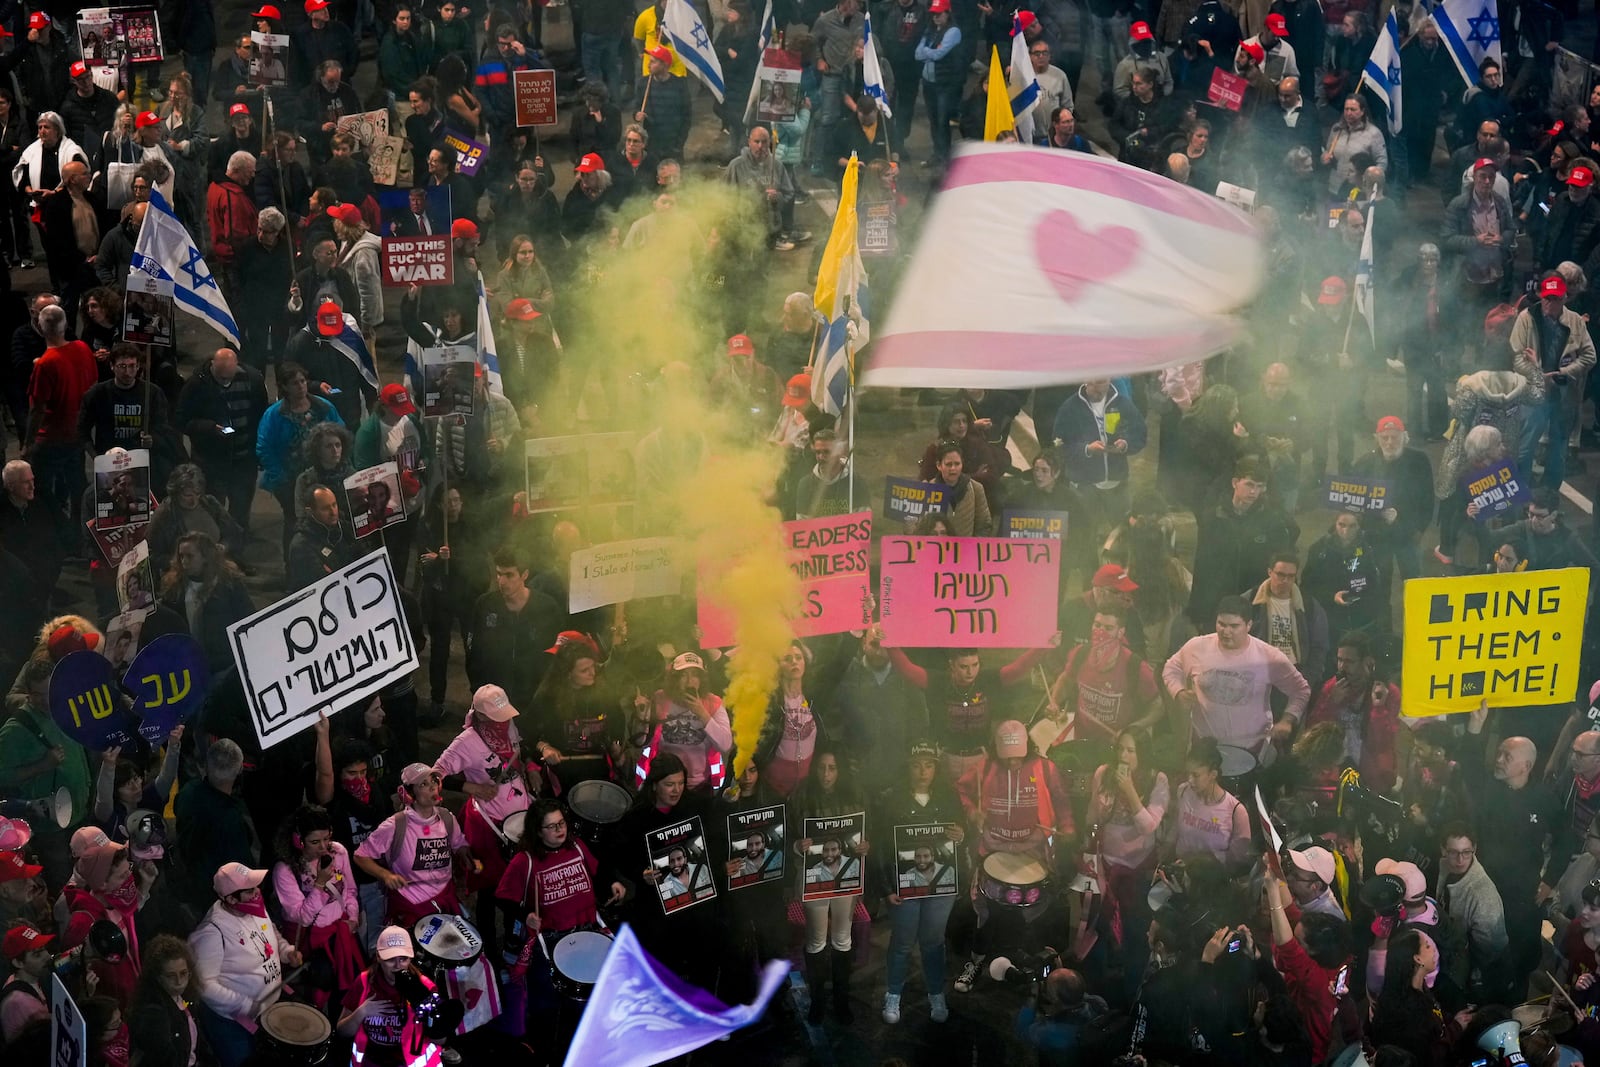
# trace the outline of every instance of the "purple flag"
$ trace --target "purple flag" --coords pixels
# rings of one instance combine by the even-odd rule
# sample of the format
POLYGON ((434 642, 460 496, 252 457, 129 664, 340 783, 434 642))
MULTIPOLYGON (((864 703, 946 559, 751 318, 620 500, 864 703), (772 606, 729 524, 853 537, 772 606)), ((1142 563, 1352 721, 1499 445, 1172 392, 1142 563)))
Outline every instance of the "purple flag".
POLYGON ((728 1007, 701 989, 688 985, 648 955, 638 943, 629 925, 621 928, 605 960, 566 1057, 565 1067, 647 1067, 695 1050, 758 1019, 790 968, 786 960, 774 960, 766 965, 757 999, 752 1004, 728 1007))

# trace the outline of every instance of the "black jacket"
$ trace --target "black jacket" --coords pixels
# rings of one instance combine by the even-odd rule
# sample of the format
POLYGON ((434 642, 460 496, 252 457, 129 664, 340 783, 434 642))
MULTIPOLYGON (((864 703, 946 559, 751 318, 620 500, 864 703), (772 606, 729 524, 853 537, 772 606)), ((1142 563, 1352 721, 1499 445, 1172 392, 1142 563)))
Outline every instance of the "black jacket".
MULTIPOLYGON (((187 1067, 190 1061, 190 1017, 171 997, 159 990, 147 994, 142 986, 127 1017, 130 1042, 139 1051, 141 1067, 187 1067)), ((195 1032, 198 1043, 193 1049, 198 1053, 196 1061, 202 1067, 215 1063, 201 1029, 196 1024, 195 1032)))
POLYGON ((320 31, 307 23, 294 32, 290 57, 295 69, 291 74, 292 85, 307 85, 318 77, 318 69, 325 60, 338 60, 342 66, 342 77, 346 83, 353 82, 359 59, 359 50, 354 36, 349 27, 336 20, 330 20, 320 31))
MULTIPOLYGON (((200 605, 197 624, 190 627, 192 636, 199 642, 205 654, 209 668, 214 675, 234 667, 234 656, 227 632, 231 625, 251 615, 256 610, 242 581, 218 579, 200 605)), ((162 594, 162 602, 188 622, 185 584, 180 582, 176 587, 162 594)))
POLYGON ((1415 544, 1418 536, 1433 522, 1436 503, 1432 465, 1427 454, 1418 449, 1406 447, 1395 460, 1389 461, 1376 449, 1355 461, 1353 473, 1389 483, 1389 503, 1398 513, 1394 524, 1387 523, 1380 513, 1369 517, 1362 525, 1377 547, 1415 544))
POLYGON ((241 362, 233 382, 225 387, 211 374, 212 361, 207 360, 188 380, 179 396, 176 421, 180 430, 188 436, 195 459, 204 468, 239 463, 255 464, 255 447, 258 425, 268 405, 264 382, 259 372, 241 362), (223 426, 233 426, 232 434, 222 433, 223 426))
POLYGON ((533 707, 532 697, 553 658, 544 651, 553 645, 567 614, 554 600, 530 588, 528 601, 520 613, 510 613, 498 591, 485 592, 474 606, 468 624, 466 666, 472 688, 493 682, 505 688, 514 706, 533 707))
POLYGON ((1237 513, 1230 498, 1204 510, 1200 514, 1194 569, 1194 580, 1188 607, 1188 616, 1204 632, 1213 626, 1216 606, 1221 598, 1258 583, 1265 576, 1272 554, 1281 550, 1294 550, 1299 534, 1297 523, 1280 510, 1260 500, 1244 514, 1237 513))
POLYGON ((301 515, 296 524, 295 532, 290 542, 285 566, 287 591, 292 593, 304 588, 349 564, 355 557, 355 544, 346 537, 342 523, 327 527, 306 515, 301 515))
POLYGON ((103 134, 112 124, 118 104, 115 94, 97 86, 89 97, 84 98, 74 89, 67 91, 58 108, 65 127, 67 136, 78 143, 90 157, 91 170, 99 169, 99 150, 103 134))

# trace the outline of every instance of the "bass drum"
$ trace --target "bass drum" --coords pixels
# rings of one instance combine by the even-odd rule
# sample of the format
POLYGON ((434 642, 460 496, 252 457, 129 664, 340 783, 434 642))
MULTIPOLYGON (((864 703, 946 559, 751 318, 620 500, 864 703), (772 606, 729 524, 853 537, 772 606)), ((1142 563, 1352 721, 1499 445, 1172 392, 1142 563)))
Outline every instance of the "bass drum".
POLYGON ((482 939, 475 927, 462 916, 445 913, 436 913, 422 917, 414 926, 413 937, 417 947, 416 963, 435 983, 442 982, 446 972, 471 966, 479 957, 483 948, 482 939))
POLYGON ((1048 902, 1051 881, 1049 872, 1043 864, 1027 854, 997 852, 985 857, 979 871, 979 891, 991 902, 1007 908, 1030 908, 1048 902))
POLYGON ((580 930, 565 935, 558 940, 550 954, 553 987, 562 995, 574 1000, 587 1001, 606 958, 613 945, 611 934, 589 930, 580 930))
POLYGON ((566 791, 565 799, 572 818, 572 831, 591 846, 596 845, 608 826, 620 820, 630 808, 632 799, 626 790, 615 783, 601 779, 590 779, 578 783, 566 791))
POLYGON ((293 1067, 322 1064, 326 1059, 331 1048, 332 1029, 328 1019, 316 1009, 304 1004, 281 1001, 269 1007, 259 1016, 255 1044, 255 1052, 270 1055, 268 1062, 293 1067))

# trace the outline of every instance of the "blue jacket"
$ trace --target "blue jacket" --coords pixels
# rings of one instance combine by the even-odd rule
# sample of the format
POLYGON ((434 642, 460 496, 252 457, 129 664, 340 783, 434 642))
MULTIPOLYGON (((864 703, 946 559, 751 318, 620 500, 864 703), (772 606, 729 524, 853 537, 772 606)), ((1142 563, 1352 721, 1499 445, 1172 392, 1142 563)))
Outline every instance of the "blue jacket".
MULTIPOLYGON (((283 412, 283 401, 279 400, 268 407, 262 417, 257 431, 256 456, 261 468, 260 486, 272 493, 291 483, 304 465, 301 456, 290 454, 297 450, 297 427, 283 412)), ((307 427, 323 422, 343 423, 333 405, 324 399, 313 395, 311 399, 314 415, 307 427)))
POLYGON ((1066 400, 1058 411, 1053 424, 1053 437, 1060 441, 1068 480, 1075 484, 1093 484, 1106 481, 1125 481, 1129 478, 1128 457, 1142 450, 1147 442, 1147 428, 1142 415, 1129 398, 1112 384, 1105 412, 1107 422, 1113 423, 1114 432, 1108 434, 1083 396, 1081 388, 1066 400), (1109 447, 1102 453, 1086 453, 1086 446, 1097 441, 1108 445, 1118 438, 1127 442, 1126 453, 1113 452, 1109 447))

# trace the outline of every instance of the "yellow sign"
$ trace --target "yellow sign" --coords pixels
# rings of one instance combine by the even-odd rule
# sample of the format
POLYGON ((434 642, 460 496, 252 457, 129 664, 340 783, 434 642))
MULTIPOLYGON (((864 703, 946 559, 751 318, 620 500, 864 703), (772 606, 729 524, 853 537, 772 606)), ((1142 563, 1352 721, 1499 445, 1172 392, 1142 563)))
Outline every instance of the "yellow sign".
POLYGON ((1585 568, 1409 580, 1404 586, 1403 713, 1411 717, 1474 711, 1485 696, 1490 707, 1533 707, 1571 702, 1577 687, 1589 577, 1585 568))

